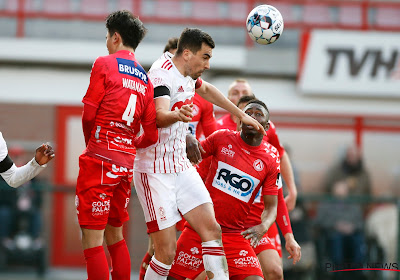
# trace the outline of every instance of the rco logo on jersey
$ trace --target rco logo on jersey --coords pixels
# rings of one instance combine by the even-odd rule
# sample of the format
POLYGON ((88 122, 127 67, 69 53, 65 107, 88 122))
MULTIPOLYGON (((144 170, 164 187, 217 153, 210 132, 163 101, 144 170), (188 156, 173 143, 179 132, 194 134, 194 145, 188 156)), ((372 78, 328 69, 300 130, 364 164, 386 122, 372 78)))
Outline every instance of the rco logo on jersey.
POLYGON ((226 193, 242 201, 247 202, 249 201, 252 195, 252 192, 257 185, 259 184, 259 180, 238 169, 223 162, 219 162, 217 171, 212 183, 213 187, 217 188, 226 193))
POLYGON ((144 83, 148 84, 148 78, 146 73, 144 69, 139 65, 133 61, 125 59, 119 58, 117 58, 118 66, 119 73, 124 74, 126 74, 141 79, 144 83))

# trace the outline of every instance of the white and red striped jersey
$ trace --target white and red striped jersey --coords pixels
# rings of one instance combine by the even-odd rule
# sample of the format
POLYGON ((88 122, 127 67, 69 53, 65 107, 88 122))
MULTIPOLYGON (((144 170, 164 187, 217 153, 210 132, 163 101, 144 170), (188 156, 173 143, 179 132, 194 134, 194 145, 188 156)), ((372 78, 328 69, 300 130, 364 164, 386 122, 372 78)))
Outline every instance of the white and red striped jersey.
MULTIPOLYGON (((159 128, 158 133, 159 137, 157 143, 147 148, 141 149, 137 149, 137 153, 133 170, 144 173, 175 173, 184 171, 191 166, 186 154, 186 136, 189 124, 179 121, 166 128, 159 128)), ((170 110, 173 111, 177 108, 179 109, 183 105, 192 103, 196 88, 200 87, 202 82, 200 78, 196 81, 189 76, 183 76, 176 67, 171 59, 172 55, 167 51, 156 61, 152 65, 148 73, 149 78, 153 84, 154 88, 161 86, 165 86, 169 89, 170 95, 166 96, 156 97, 157 98, 166 98, 170 99, 170 110)))

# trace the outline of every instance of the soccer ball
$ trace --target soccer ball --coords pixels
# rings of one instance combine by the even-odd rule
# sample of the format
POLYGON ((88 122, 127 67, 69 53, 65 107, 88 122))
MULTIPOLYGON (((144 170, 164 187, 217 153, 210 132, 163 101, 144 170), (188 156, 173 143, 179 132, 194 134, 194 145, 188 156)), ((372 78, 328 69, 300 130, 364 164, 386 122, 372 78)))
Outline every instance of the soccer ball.
POLYGON ((274 7, 270 5, 259 5, 252 10, 249 14, 246 21, 246 27, 249 35, 252 40, 260 44, 266 45, 275 42, 280 37, 282 33, 284 28, 284 24, 282 16, 280 12, 274 7))

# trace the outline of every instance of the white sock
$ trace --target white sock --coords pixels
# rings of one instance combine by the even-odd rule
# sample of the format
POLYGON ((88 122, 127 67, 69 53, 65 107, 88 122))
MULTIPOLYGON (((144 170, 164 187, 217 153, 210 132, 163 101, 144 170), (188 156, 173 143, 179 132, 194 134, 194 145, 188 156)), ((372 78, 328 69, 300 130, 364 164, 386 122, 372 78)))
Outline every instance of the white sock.
POLYGON ((171 265, 167 265, 159 261, 153 256, 146 271, 145 275, 144 280, 166 280, 169 273, 169 271, 171 267, 171 265))
POLYGON ((211 240, 213 241, 202 242, 202 250, 204 267, 206 271, 207 275, 209 279, 220 280, 229 280, 228 266, 225 254, 223 249, 222 240, 211 240))

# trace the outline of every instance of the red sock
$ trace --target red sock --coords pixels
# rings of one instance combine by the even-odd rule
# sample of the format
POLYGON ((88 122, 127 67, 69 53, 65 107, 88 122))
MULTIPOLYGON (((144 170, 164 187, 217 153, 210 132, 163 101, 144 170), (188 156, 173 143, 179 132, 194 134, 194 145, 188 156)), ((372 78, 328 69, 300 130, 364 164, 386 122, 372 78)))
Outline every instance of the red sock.
POLYGON ((108 265, 106 257, 105 252, 102 246, 98 246, 98 247, 89 248, 84 250, 84 254, 86 262, 87 272, 88 276, 87 280, 109 280, 109 272, 108 265))
POLYGON ((113 280, 129 280, 131 273, 131 262, 129 252, 125 241, 124 239, 114 244, 109 246, 108 245, 108 249, 111 257, 111 262, 112 266, 111 275, 113 280))
POLYGON ((139 276, 139 280, 144 280, 144 278, 147 268, 152 257, 152 255, 151 257, 147 251, 143 259, 140 267, 139 276))

